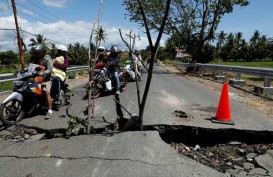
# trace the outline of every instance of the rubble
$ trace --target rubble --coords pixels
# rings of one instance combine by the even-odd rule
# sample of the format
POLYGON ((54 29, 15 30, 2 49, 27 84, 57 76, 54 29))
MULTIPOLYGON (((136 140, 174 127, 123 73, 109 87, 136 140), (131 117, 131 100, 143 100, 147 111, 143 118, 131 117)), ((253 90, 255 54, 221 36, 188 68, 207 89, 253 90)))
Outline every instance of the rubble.
POLYGON ((207 145, 188 145, 181 143, 171 143, 171 146, 175 146, 180 156, 186 156, 195 160, 220 172, 224 173, 228 176, 234 177, 245 176, 268 176, 273 175, 272 166, 269 162, 268 158, 272 158, 271 153, 273 154, 273 143, 269 144, 246 144, 242 142, 230 142, 225 144, 207 145), (199 146, 198 150, 195 150, 197 146, 199 146), (256 158, 260 162, 258 163, 256 162, 256 158))

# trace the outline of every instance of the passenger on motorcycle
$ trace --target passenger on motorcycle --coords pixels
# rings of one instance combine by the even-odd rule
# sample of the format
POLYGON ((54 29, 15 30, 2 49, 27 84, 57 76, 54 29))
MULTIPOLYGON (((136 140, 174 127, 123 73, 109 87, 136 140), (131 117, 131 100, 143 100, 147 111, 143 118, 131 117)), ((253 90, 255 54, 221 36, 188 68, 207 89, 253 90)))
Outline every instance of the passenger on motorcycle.
MULTIPOLYGON (((107 70, 106 65, 108 60, 108 56, 106 51, 104 47, 105 46, 99 46, 98 51, 98 56, 95 61, 95 69, 98 69, 102 71, 100 73, 103 78, 104 82, 105 81, 108 79, 107 76, 107 70)), ((88 91, 86 91, 86 94, 81 98, 83 99, 87 99, 88 97, 88 91)))
POLYGON ((101 69, 101 74, 103 78, 104 81, 108 80, 107 75, 107 70, 106 66, 108 59, 108 55, 104 47, 102 46, 101 45, 98 49, 98 52, 99 54, 96 60, 96 64, 95 69, 101 69))
POLYGON ((111 78, 114 78, 114 84, 115 86, 116 94, 120 94, 120 81, 118 71, 119 63, 118 65, 119 59, 118 49, 117 46, 112 46, 108 54, 107 53, 108 57, 108 65, 107 63, 108 68, 107 69, 111 76, 111 78))
POLYGON ((44 92, 45 90, 48 106, 48 111, 45 118, 48 119, 50 119, 51 118, 53 113, 52 108, 52 99, 50 93, 52 83, 50 79, 52 72, 53 65, 52 60, 52 58, 48 55, 46 55, 46 47, 40 43, 33 48, 33 58, 34 56, 33 63, 36 64, 41 65, 45 67, 45 71, 39 73, 39 76, 44 78, 43 89, 44 92))
MULTIPOLYGON (((66 77, 66 70, 68 66, 69 62, 69 58, 67 56, 67 51, 68 51, 66 46, 62 45, 58 45, 57 48, 57 53, 55 59, 53 59, 53 73, 52 71, 53 87, 58 89, 59 96, 61 96, 61 92, 62 84, 64 84, 66 77)), ((59 99, 61 99, 60 97, 59 99)))

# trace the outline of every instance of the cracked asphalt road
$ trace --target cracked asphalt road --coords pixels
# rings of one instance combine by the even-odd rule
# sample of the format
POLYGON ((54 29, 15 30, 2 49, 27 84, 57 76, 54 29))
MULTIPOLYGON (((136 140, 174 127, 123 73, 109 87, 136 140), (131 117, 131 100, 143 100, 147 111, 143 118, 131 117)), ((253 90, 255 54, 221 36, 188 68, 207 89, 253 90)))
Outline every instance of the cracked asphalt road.
POLYGON ((201 174, 207 176, 225 176, 216 171, 198 163, 186 157, 181 158, 177 155, 176 151, 167 144, 162 141, 157 131, 153 132, 126 132, 107 137, 107 136, 96 135, 72 137, 71 139, 56 139, 39 141, 31 143, 16 143, 6 148, 1 150, 0 155, 1 159, 0 166, 0 172, 2 177, 13 176, 24 176, 28 174, 41 177, 46 176, 114 176, 181 176, 200 176, 201 174))
MULTIPOLYGON (((30 174, 34 176, 150 176, 215 176, 220 177, 225 175, 184 156, 178 156, 176 151, 163 141, 157 131, 136 132, 119 133, 112 136, 100 135, 78 136, 67 139, 58 138, 26 143, 22 142, 17 143, 4 141, 0 141, 0 172, 3 177, 8 176, 15 177, 30 174)), ((271 116, 250 108, 241 104, 235 100, 230 100, 232 113, 232 117, 235 121, 235 126, 226 125, 213 124, 207 119, 215 115, 220 93, 204 88, 201 83, 196 83, 185 78, 175 76, 158 65, 155 70, 144 116, 144 126, 159 125, 174 125, 202 127, 215 129, 224 128, 228 128, 273 131, 273 121, 271 116), (172 114, 176 110, 180 110, 185 112, 192 117, 190 120, 181 119, 172 114)), ((110 124, 103 122, 102 117, 112 124, 116 118, 113 96, 109 96, 101 97, 95 100, 95 119, 92 120, 92 125, 96 128, 102 128, 110 124)), ((40 115, 22 120, 19 124, 28 127, 35 127, 39 129, 48 130, 67 129, 67 118, 60 118, 64 115, 65 108, 61 108, 58 112, 54 112, 54 117, 50 120, 44 120, 44 115, 40 115)), ((120 98, 123 105, 132 113, 138 113, 135 83, 129 83, 127 91, 121 94, 120 98)), ((84 89, 80 87, 75 90, 75 95, 72 99, 73 103, 69 112, 74 115, 78 115, 82 109, 87 103, 81 100, 79 95, 84 94, 84 89)), ((139 84, 142 91, 144 87, 146 74, 144 74, 144 80, 139 84)), ((130 117, 124 112, 126 118, 130 117)))

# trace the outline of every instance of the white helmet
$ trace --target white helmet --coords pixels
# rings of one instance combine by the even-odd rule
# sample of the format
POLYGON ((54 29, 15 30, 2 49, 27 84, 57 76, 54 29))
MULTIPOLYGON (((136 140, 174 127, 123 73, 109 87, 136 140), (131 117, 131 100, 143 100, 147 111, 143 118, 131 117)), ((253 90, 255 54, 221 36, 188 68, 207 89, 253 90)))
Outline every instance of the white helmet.
POLYGON ((61 44, 57 46, 57 50, 62 50, 60 51, 67 52, 68 51, 67 47, 64 45, 61 44))
POLYGON ((117 46, 113 45, 110 50, 112 52, 118 52, 118 50, 117 46))
POLYGON ((105 52, 105 50, 104 46, 99 46, 98 49, 98 51, 100 54, 105 52))

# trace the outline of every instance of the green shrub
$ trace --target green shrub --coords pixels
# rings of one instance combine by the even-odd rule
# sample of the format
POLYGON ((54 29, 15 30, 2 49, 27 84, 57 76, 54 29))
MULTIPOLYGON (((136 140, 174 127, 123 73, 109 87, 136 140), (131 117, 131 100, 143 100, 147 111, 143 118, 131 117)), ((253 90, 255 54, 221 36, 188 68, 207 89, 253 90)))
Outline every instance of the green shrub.
POLYGON ((0 85, 0 89, 1 91, 12 90, 13 88, 13 81, 9 81, 5 82, 1 82, 0 85))
POLYGON ((76 73, 74 72, 71 72, 67 73, 67 78, 70 79, 75 79, 76 75, 76 73))
POLYGON ((80 70, 78 73, 78 75, 84 75, 85 73, 85 71, 84 70, 80 70))

